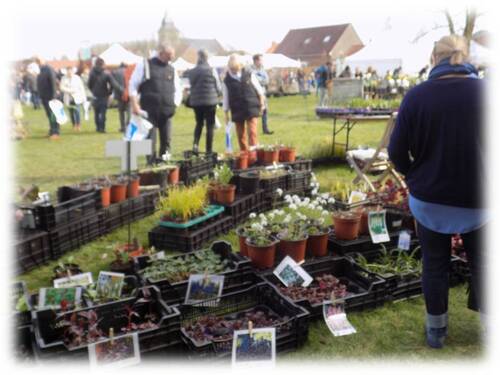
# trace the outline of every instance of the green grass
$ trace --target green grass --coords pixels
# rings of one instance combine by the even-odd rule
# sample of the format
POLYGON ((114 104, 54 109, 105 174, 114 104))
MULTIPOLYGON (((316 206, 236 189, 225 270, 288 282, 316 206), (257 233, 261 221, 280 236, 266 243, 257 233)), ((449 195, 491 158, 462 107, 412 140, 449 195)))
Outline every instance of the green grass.
MULTIPOLYGON (((359 332, 347 337, 333 337, 322 321, 311 323, 309 339, 305 346, 299 350, 283 357, 288 361, 307 359, 321 360, 338 359, 354 359, 358 360, 387 358, 403 360, 410 359, 481 359, 483 349, 478 316, 466 308, 466 286, 460 286, 450 290, 450 333, 445 350, 430 350, 425 345, 423 331, 425 309, 422 297, 383 306, 374 310, 349 314, 349 319, 359 332)), ((25 108, 25 118, 30 137, 16 143, 16 182, 24 186, 32 183, 40 186, 41 191, 55 192, 58 186, 77 182, 99 175, 119 173, 119 159, 103 157, 105 140, 119 139, 117 111, 113 109, 108 112, 107 134, 95 134, 93 122, 83 122, 82 133, 73 133, 70 125, 62 126, 61 141, 53 142, 47 140, 48 123, 43 112, 25 108)), ((300 97, 270 98, 269 125, 276 134, 260 136, 261 144, 277 141, 295 145, 304 156, 317 150, 318 146, 331 136, 332 121, 315 119, 313 96, 306 101, 300 97)), ((113 258, 114 244, 127 242, 127 228, 121 228, 64 256, 62 262, 71 256, 84 270, 92 272, 95 279, 101 269, 106 269, 113 258)), ((191 148, 194 119, 192 111, 182 106, 173 120, 173 153, 179 155, 183 150, 191 148)), ((361 144, 376 146, 386 125, 382 122, 357 125, 351 133, 351 147, 361 144)), ((314 169, 323 190, 338 180, 349 181, 355 176, 347 166, 326 166, 314 169)), ((51 286, 52 268, 58 263, 54 261, 19 277, 27 282, 28 288, 33 292, 44 286, 51 286)), ((157 224, 158 217, 154 215, 131 224, 132 232, 142 244, 147 245, 147 232, 157 224)), ((224 145, 224 132, 220 128, 216 133, 214 149, 222 153, 224 145)), ((232 233, 220 238, 230 241, 237 249, 237 237, 232 233)), ((146 164, 142 158, 140 166, 146 164)), ((235 138, 232 143, 237 148, 235 138)))

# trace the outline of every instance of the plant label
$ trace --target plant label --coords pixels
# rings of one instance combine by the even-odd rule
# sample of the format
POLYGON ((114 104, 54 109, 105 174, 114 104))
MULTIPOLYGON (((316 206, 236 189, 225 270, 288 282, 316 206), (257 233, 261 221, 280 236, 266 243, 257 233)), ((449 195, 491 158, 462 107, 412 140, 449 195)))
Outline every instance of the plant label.
POLYGON ((70 308, 74 307, 80 304, 82 291, 81 287, 74 287, 70 288, 41 288, 39 292, 39 297, 38 310, 52 309, 53 310, 60 309, 64 303, 70 308))
POLYGON ((390 239, 387 228, 386 221, 386 210, 382 210, 380 211, 370 211, 368 214, 368 223, 370 235, 373 243, 379 243, 386 242, 390 241, 390 239))
POLYGON ((410 246, 411 236, 407 231, 401 231, 399 235, 398 242, 398 248, 406 251, 410 250, 410 246))
POLYGON ((358 191, 352 191, 350 194, 348 201, 348 204, 350 204, 362 201, 366 199, 366 194, 358 191))
POLYGON ((88 273, 78 274, 73 276, 55 279, 53 283, 54 288, 66 288, 80 286, 84 287, 89 285, 93 283, 93 278, 91 272, 86 272, 88 273))
POLYGON ((189 276, 188 286, 185 298, 185 304, 194 304, 204 302, 202 306, 216 306, 222 293, 224 282, 224 275, 219 275, 198 274, 189 276))
POLYGON ((330 301, 325 301, 323 305, 323 313, 325 322, 327 326, 331 332, 335 337, 349 335, 357 332, 356 330, 347 319, 347 316, 344 310, 343 304, 337 304, 330 301))
POLYGON ((138 332, 135 333, 109 339, 88 345, 88 349, 90 365, 92 369, 113 369, 126 367, 139 364, 141 360, 138 336, 138 332))
POLYGON ((250 330, 240 330, 234 331, 232 351, 232 361, 233 367, 262 367, 274 367, 276 356, 276 337, 275 328, 257 328, 250 330))
POLYGON ((119 299, 121 296, 121 292, 124 282, 125 275, 122 273, 109 272, 105 271, 100 271, 98 278, 96 290, 98 295, 104 297, 112 299, 119 299))
POLYGON ((152 260, 156 260, 165 259, 165 252, 163 251, 161 251, 151 255, 150 258, 152 260))
POLYGON ((303 287, 307 287, 314 279, 299 265, 290 257, 286 256, 276 268, 272 273, 287 287, 294 285, 299 285, 303 287))

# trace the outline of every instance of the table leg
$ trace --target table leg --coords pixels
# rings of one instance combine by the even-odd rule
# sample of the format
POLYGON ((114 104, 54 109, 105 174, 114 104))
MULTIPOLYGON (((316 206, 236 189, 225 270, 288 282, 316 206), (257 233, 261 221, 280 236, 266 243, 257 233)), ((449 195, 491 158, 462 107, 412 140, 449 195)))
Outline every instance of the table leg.
POLYGON ((336 133, 336 119, 334 116, 333 123, 333 131, 332 152, 332 156, 334 159, 335 155, 335 151, 336 133))

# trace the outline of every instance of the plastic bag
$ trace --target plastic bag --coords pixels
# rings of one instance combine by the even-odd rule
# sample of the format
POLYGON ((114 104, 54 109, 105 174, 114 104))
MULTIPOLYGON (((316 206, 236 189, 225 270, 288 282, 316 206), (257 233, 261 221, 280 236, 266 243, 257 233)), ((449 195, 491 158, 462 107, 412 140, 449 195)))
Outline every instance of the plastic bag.
POLYGON ((143 140, 147 138, 151 129, 153 128, 153 125, 143 117, 133 114, 132 114, 128 125, 126 129, 124 140, 143 140))
POLYGON ((63 125, 67 123, 68 122, 68 118, 65 111, 64 110, 64 106, 62 102, 56 99, 52 99, 54 100, 49 101, 49 106, 51 110, 55 117, 57 123, 61 125, 63 125))
POLYGON ((219 120, 217 116, 215 116, 215 129, 218 129, 222 127, 222 125, 219 120))
POLYGON ((234 122, 230 121, 226 124, 225 133, 225 140, 226 152, 231 152, 233 151, 232 147, 231 136, 231 130, 233 126, 234 128, 234 122))

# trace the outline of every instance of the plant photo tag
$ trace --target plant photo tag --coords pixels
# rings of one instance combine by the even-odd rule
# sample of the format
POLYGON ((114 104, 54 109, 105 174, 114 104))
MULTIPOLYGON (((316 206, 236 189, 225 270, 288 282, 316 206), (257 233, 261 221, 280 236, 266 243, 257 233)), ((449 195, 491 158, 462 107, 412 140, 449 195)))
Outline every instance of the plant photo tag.
POLYGON ((358 191, 352 191, 348 199, 348 204, 350 204, 362 201, 366 199, 366 194, 358 191))
POLYGON ((152 260, 156 260, 165 259, 165 252, 163 251, 161 251, 151 255, 150 258, 152 260))
POLYGON ((89 285, 93 283, 93 277, 91 271, 86 273, 79 274, 72 276, 55 279, 53 283, 54 288, 66 288, 80 286, 84 287, 89 285))
POLYGON ((411 234, 406 231, 401 231, 399 235, 398 242, 398 248, 406 251, 410 250, 411 234))
POLYGON ((76 306, 80 304, 82 291, 80 287, 73 287, 71 288, 41 288, 39 292, 39 297, 38 310, 52 309, 53 310, 59 309, 64 306, 66 308, 71 308, 76 306))
POLYGON ((257 328, 255 329, 234 331, 232 351, 232 363, 233 367, 243 367, 248 368, 249 366, 266 367, 275 367, 276 351, 276 339, 275 328, 257 328))
POLYGON ((382 210, 380 211, 370 211, 368 214, 368 223, 370 235, 373 243, 379 243, 391 241, 390 240, 386 224, 386 210, 382 210))
POLYGON ((103 297, 111 299, 118 299, 121 297, 121 293, 124 282, 125 274, 105 271, 100 271, 98 278, 96 290, 98 295, 103 297))
POLYGON ((345 312, 343 303, 335 303, 331 301, 324 301, 323 306, 323 313, 325 322, 327 326, 331 332, 335 337, 349 335, 357 332, 356 330, 351 324, 348 320, 345 312))
POLYGON ((90 365, 92 369, 110 369, 112 368, 117 369, 139 364, 141 361, 138 336, 138 332, 114 338, 110 338, 106 340, 91 344, 88 347, 90 365))
POLYGON ((203 301, 207 302, 202 305, 204 306, 216 306, 222 293, 224 282, 224 275, 197 274, 189 276, 188 286, 185 298, 185 304, 195 304, 203 301))
POLYGON ((307 287, 314 279, 299 265, 289 256, 286 256, 276 268, 273 273, 286 287, 293 286, 298 286, 307 287))

